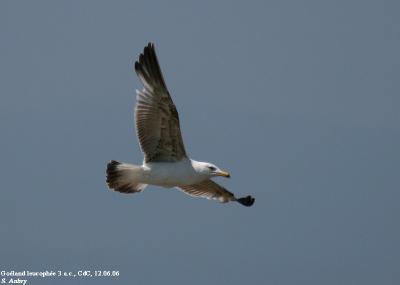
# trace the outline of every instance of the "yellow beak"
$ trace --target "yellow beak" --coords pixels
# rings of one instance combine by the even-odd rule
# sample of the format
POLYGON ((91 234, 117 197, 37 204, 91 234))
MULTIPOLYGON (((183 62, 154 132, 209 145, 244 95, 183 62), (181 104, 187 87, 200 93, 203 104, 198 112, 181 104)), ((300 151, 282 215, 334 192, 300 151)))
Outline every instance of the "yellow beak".
POLYGON ((217 172, 215 173, 219 176, 222 176, 228 178, 230 178, 230 174, 228 172, 222 171, 217 172))

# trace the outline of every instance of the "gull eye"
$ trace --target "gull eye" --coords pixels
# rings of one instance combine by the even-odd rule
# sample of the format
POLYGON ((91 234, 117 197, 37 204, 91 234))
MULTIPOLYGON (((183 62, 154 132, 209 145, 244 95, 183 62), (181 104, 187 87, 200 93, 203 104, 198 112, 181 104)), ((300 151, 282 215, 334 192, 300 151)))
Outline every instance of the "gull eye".
POLYGON ((217 169, 215 167, 211 166, 207 166, 211 171, 215 171, 217 169))

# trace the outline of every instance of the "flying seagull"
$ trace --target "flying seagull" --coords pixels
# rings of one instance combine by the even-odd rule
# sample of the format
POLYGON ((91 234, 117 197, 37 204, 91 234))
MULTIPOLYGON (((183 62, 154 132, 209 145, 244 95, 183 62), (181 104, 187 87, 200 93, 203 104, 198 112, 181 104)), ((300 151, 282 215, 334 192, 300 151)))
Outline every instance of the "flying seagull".
POLYGON ((139 139, 141 149, 144 154, 144 161, 141 166, 124 163, 113 160, 107 164, 107 183, 109 188, 122 193, 134 193, 143 191, 147 185, 156 185, 168 188, 175 187, 187 194, 194 197, 201 197, 216 200, 223 203, 235 201, 245 206, 252 206, 255 199, 250 196, 238 198, 232 193, 212 180, 216 176, 230 177, 229 173, 222 170, 212 163, 196 161, 187 156, 183 142, 181 133, 178 113, 166 86, 156 55, 153 43, 149 43, 144 49, 143 53, 139 55, 139 60, 135 62, 135 71, 144 87, 143 91, 137 91, 137 102, 135 109, 136 132, 139 139))

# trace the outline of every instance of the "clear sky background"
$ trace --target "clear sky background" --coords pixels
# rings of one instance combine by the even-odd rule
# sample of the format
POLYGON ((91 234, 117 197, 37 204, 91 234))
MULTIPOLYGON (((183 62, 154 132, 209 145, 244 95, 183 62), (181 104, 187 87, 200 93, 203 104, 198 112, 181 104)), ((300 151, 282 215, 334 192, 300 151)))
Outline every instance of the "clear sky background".
POLYGON ((118 279, 31 279, 31 284, 399 284, 400 252, 399 206, 400 128, 400 5, 395 1, 44 1, 0 1, 0 178, 1 182, 0 203, 0 270, 120 270, 118 279), (105 165, 111 159, 141 164, 142 156, 134 130, 133 110, 136 90, 142 87, 133 71, 133 63, 148 41, 154 41, 167 85, 178 109, 186 148, 192 158, 212 162, 232 173, 232 179, 215 179, 237 195, 256 196, 255 206, 247 208, 235 203, 226 204, 189 197, 178 191, 149 187, 141 194, 124 195, 107 190, 105 182, 105 165))

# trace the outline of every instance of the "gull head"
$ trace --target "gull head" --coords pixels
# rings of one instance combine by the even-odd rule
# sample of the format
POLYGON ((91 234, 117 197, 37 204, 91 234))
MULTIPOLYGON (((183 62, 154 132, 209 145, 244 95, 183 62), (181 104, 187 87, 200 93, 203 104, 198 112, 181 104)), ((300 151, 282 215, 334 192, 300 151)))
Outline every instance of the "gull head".
POLYGON ((228 178, 230 178, 230 176, 229 172, 221 170, 220 168, 215 165, 211 163, 205 162, 198 162, 196 161, 194 165, 193 165, 197 172, 201 173, 202 174, 211 178, 211 177, 220 176, 228 178))

